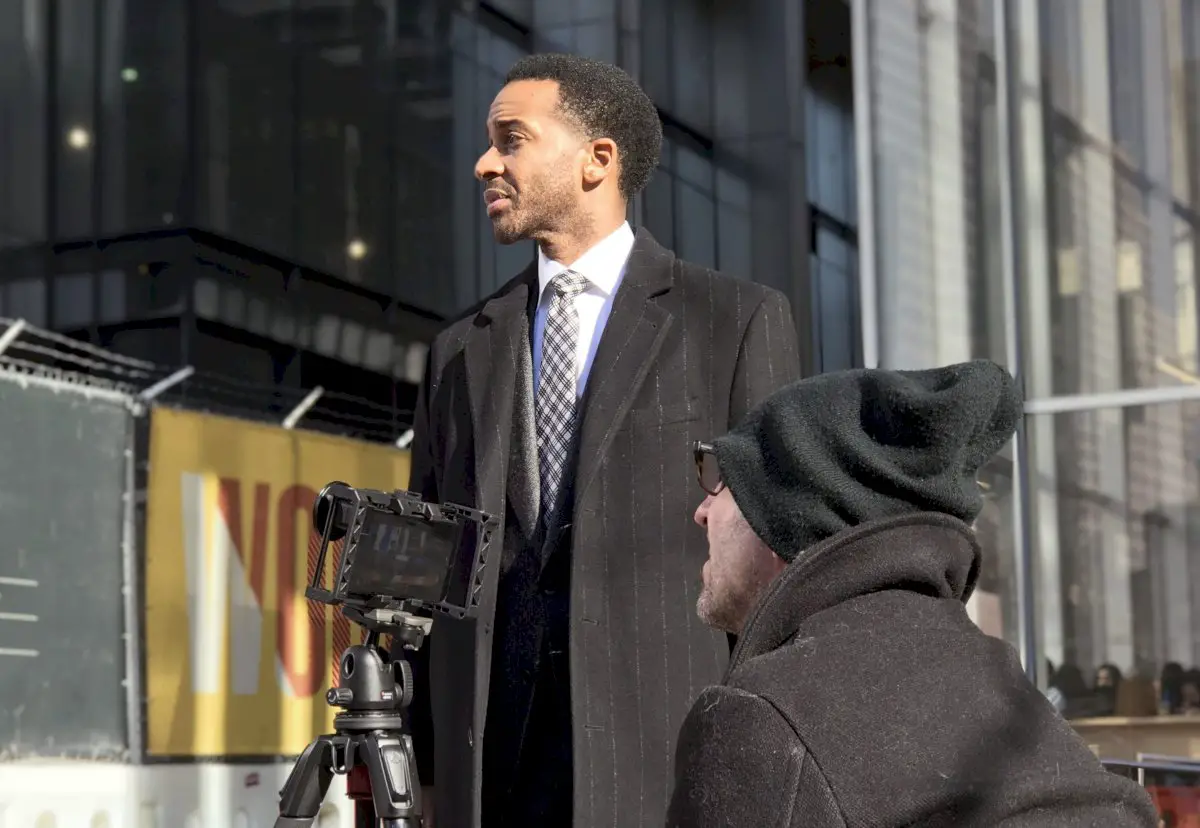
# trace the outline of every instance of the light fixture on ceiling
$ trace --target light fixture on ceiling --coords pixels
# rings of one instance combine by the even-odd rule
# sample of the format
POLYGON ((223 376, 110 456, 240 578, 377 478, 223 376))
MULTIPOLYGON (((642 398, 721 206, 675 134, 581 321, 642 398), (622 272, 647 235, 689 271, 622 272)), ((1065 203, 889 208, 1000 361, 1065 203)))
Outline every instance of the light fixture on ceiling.
POLYGON ((77 126, 70 129, 67 134, 67 143, 72 149, 79 150, 87 149, 91 144, 92 137, 89 131, 82 127, 77 126))

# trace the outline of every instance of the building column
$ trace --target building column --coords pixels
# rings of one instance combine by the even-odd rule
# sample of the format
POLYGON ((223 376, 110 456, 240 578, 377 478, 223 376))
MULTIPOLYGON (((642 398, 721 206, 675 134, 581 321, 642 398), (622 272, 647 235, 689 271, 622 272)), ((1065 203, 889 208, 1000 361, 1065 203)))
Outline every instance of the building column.
MULTIPOLYGON (((1172 80, 1164 48, 1178 56, 1169 66, 1181 66, 1181 44, 1168 20, 1168 2, 1144 2, 1136 4, 1141 17, 1144 130, 1146 149, 1144 174, 1156 185, 1146 199, 1148 242, 1141 287, 1148 326, 1149 364, 1145 369, 1150 385, 1176 382, 1158 369, 1163 355, 1175 362, 1180 350, 1176 318, 1182 311, 1177 294, 1175 234, 1178 230, 1170 195, 1174 192, 1172 169, 1171 102, 1172 80)), ((1151 592, 1152 607, 1133 607, 1138 614, 1162 609, 1161 629, 1155 631, 1155 652, 1143 654, 1158 663, 1176 661, 1186 665, 1192 663, 1196 646, 1192 615, 1186 509, 1184 495, 1187 476, 1184 407, 1180 405, 1149 406, 1145 413, 1144 454, 1139 453, 1141 472, 1131 467, 1130 474, 1143 481, 1150 501, 1163 521, 1159 532, 1147 532, 1147 551, 1151 572, 1156 573, 1151 592)), ((1173 24, 1179 25, 1179 4, 1172 4, 1173 24)))
POLYGON ((964 103, 969 98, 962 87, 963 71, 959 38, 959 0, 925 0, 923 83, 927 100, 925 129, 928 148, 925 157, 929 184, 929 226, 933 303, 937 334, 932 353, 933 365, 946 365, 971 358, 971 324, 969 278, 971 266, 968 256, 968 203, 965 178, 964 103))
MULTIPOLYGON (((1112 69, 1106 4, 1083 3, 1072 7, 1079 39, 1077 64, 1080 88, 1079 125, 1099 146, 1084 144, 1077 151, 1073 201, 1077 210, 1074 238, 1081 240, 1070 250, 1060 250, 1061 262, 1073 257, 1076 272, 1073 280, 1059 279, 1062 284, 1076 281, 1080 314, 1080 339, 1078 357, 1082 393, 1118 390, 1121 385, 1118 297, 1118 239, 1113 161, 1108 149, 1113 143, 1110 73, 1112 69)), ((1131 560, 1127 518, 1127 474, 1123 411, 1112 409, 1066 415, 1072 418, 1077 461, 1076 478, 1083 492, 1096 495, 1100 501, 1080 499, 1077 525, 1064 527, 1075 535, 1076 566, 1088 572, 1076 635, 1081 645, 1080 659, 1087 665, 1110 660, 1128 671, 1134 667, 1131 591, 1130 586, 1131 560)))
MULTIPOLYGON (((1010 205, 1011 233, 1006 241, 1013 268, 1013 283, 1002 297, 1011 326, 1006 335, 1008 352, 1020 357, 1009 361, 1018 367, 1027 399, 1039 399, 1054 395, 1052 324, 1049 298, 1055 288, 1051 268, 1051 242, 1047 228, 1051 211, 1047 191, 1047 170, 1038 0, 1003 0, 998 5, 997 31, 1003 33, 1006 47, 997 57, 998 73, 1006 87, 1008 122, 1000 119, 1001 141, 1010 170, 1006 201, 1010 205)), ((1019 614, 1033 642, 1032 653, 1022 653, 1028 663, 1030 655, 1038 656, 1025 667, 1044 687, 1048 677, 1044 668, 1045 658, 1060 666, 1065 658, 1060 544, 1058 526, 1059 513, 1055 426, 1052 416, 1026 416, 1023 429, 1024 446, 1018 446, 1021 493, 1013 513, 1019 571, 1028 587, 1020 596, 1019 614)))
POLYGON ((873 0, 868 4, 871 54, 856 56, 870 76, 871 116, 874 150, 868 169, 860 170, 874 199, 875 238, 882 253, 874 261, 879 309, 879 365, 891 368, 915 368, 960 361, 970 358, 970 320, 966 226, 967 201, 964 178, 963 114, 958 32, 958 5, 950 0, 873 0))

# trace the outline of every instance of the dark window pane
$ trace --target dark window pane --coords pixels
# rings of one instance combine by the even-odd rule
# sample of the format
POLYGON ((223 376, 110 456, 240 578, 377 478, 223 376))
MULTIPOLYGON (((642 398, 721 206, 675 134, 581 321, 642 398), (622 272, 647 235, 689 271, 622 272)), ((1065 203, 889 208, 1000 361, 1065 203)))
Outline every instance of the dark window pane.
POLYGON ((186 3, 157 0, 127 0, 99 4, 104 10, 99 67, 105 98, 104 117, 98 136, 97 157, 101 165, 102 207, 98 232, 110 235, 196 220, 189 182, 204 177, 205 170, 189 170, 189 96, 197 93, 189 82, 186 3))
POLYGON ((47 51, 44 2, 0 3, 0 248, 27 244, 45 238, 45 181, 47 154, 57 144, 46 136, 47 96, 44 67, 47 51))
POLYGON ((98 142, 94 94, 96 82, 96 3, 58 3, 57 33, 57 100, 60 135, 50 136, 57 151, 57 237, 70 239, 90 236, 93 231, 93 175, 98 142))

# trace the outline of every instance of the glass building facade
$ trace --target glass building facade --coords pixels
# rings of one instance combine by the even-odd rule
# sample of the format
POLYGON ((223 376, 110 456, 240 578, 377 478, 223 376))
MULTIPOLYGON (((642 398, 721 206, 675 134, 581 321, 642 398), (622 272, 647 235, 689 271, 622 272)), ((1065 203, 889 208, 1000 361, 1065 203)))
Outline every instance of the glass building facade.
MULTIPOLYGON (((471 171, 484 146, 484 115, 511 62, 530 51, 571 51, 619 63, 638 78, 660 107, 667 136, 660 170, 630 215, 683 257, 785 290, 795 307, 809 369, 849 366, 858 358, 855 204, 849 8, 842 0, 754 0, 740 4, 667 0, 494 0, 96 0, 0 0, 0 248, 28 249, 166 228, 195 228, 441 317, 451 316, 512 277, 533 255, 529 245, 500 248, 493 243, 471 171)), ((30 316, 60 329, 78 321, 82 293, 68 278, 43 279, 37 255, 9 263, 0 314, 30 316)), ((109 272, 95 294, 133 289, 137 274, 109 272)), ((358 319, 365 340, 382 331, 383 320, 358 319)))
MULTIPOLYGON (((1197 241, 1200 189, 1200 5, 1190 0, 854 0, 855 43, 869 66, 857 79, 865 348, 867 361, 895 367, 921 366, 978 357, 1000 360, 1022 379, 1028 399, 1025 427, 1015 444, 983 476, 990 503, 979 525, 989 560, 973 610, 982 624, 1019 646, 1044 683, 1052 669, 1079 669, 1088 685, 1103 664, 1148 683, 1172 662, 1188 670, 1200 662, 1200 393, 1197 359, 1197 241)), ((1081 711, 1152 715, 1150 710, 1081 711)))

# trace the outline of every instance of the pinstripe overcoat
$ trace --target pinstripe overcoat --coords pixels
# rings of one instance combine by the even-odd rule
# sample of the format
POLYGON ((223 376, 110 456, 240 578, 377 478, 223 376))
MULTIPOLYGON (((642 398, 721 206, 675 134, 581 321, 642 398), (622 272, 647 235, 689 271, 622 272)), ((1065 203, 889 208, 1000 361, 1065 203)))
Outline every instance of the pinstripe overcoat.
MULTIPOLYGON (((730 644, 699 621, 695 609, 707 549, 703 533, 691 520, 703 495, 696 482, 690 442, 720 435, 768 393, 800 377, 796 329, 787 299, 777 291, 681 261, 639 229, 581 400, 572 510, 549 534, 536 532, 538 484, 529 319, 537 283, 536 263, 445 329, 433 344, 415 416, 411 487, 428 499, 470 505, 505 517, 503 568, 524 556, 570 554, 570 677, 573 729, 575 828, 662 826, 670 794, 674 745, 679 727, 702 687, 721 682, 730 644)), ((412 722, 423 782, 435 784, 437 828, 479 828, 484 739, 499 739, 514 755, 530 697, 519 692, 504 700, 503 716, 487 717, 497 590, 501 566, 488 571, 480 617, 459 621, 439 617, 416 665, 418 680, 412 722)), ((537 653, 541 633, 536 612, 523 619, 530 653, 537 653)))

